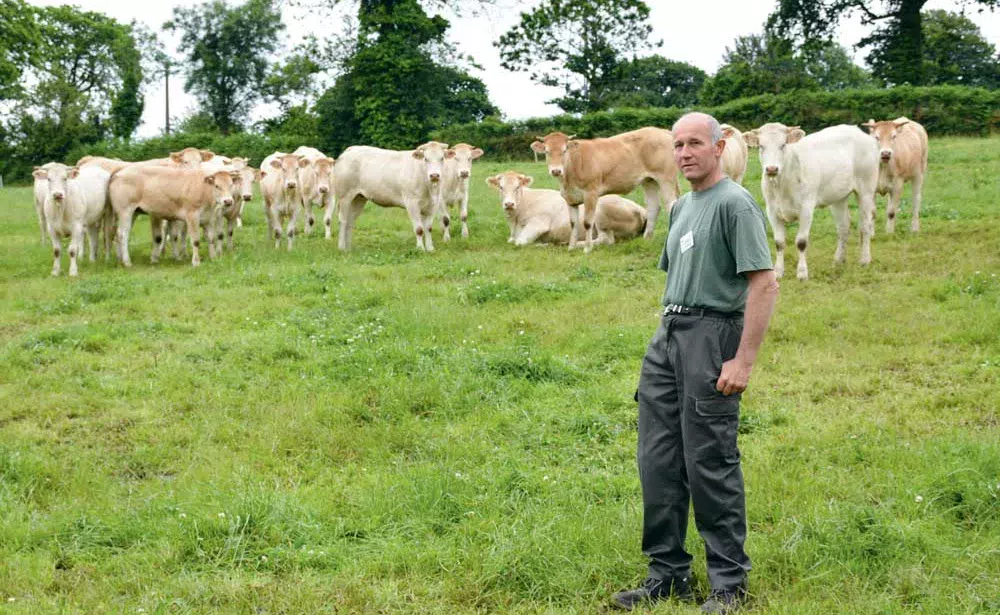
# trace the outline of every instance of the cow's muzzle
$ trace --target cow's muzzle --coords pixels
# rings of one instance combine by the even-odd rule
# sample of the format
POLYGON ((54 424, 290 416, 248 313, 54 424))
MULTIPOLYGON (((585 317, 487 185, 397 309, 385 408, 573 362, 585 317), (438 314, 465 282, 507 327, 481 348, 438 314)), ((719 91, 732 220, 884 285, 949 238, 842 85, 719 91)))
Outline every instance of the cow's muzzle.
POLYGON ((461 176, 459 177, 464 179, 470 177, 470 173, 467 171, 461 171, 459 175, 461 176))
POLYGON ((891 159, 892 153, 890 150, 883 150, 880 152, 880 156, 883 161, 886 161, 891 159))
POLYGON ((440 179, 440 174, 436 173, 433 173, 429 175, 430 182, 435 182, 435 183, 439 181, 440 179))
POLYGON ((770 176, 772 177, 777 176, 779 170, 777 166, 767 166, 765 170, 766 175, 770 176))
POLYGON ((564 171, 560 168, 554 168, 550 169, 550 174, 554 177, 558 177, 562 176, 563 172, 564 171))

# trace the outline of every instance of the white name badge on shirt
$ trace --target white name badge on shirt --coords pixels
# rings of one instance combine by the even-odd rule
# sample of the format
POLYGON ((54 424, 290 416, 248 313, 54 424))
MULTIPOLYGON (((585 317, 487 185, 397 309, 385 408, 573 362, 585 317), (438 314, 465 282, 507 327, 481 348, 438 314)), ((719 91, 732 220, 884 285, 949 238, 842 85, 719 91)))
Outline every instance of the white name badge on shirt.
POLYGON ((683 235, 680 240, 680 248, 682 254, 686 252, 691 249, 694 245, 693 231, 689 231, 689 232, 683 235))

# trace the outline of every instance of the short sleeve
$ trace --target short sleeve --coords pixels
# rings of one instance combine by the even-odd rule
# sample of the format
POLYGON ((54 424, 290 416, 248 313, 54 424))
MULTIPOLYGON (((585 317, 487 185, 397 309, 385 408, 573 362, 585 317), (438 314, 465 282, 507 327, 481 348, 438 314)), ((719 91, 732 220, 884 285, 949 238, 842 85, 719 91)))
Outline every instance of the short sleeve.
POLYGON ((759 208, 755 205, 748 207, 742 207, 730 215, 728 233, 730 249, 735 261, 737 273, 742 274, 747 272, 773 269, 770 251, 768 243, 765 219, 759 208))

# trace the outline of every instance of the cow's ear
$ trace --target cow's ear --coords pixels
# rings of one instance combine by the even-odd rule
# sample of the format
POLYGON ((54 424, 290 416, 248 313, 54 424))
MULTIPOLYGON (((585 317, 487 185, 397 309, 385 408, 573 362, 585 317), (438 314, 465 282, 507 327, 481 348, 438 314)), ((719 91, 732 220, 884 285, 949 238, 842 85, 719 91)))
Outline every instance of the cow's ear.
POLYGON ((417 148, 411 153, 412 157, 419 160, 423 160, 424 158, 424 153, 422 149, 421 148, 417 148))
POLYGON ((35 166, 32 174, 34 178, 39 179, 47 179, 48 175, 46 170, 38 166, 35 166))
POLYGON ((276 159, 272 159, 270 163, 271 168, 280 169, 282 165, 281 164, 280 160, 276 159))
POLYGON ((456 155, 456 151, 453 149, 448 148, 445 152, 445 158, 450 159, 454 158, 456 155))
POLYGON ((894 123, 897 128, 901 127, 911 122, 909 121, 911 120, 904 118, 900 118, 895 120, 894 119, 894 123))
POLYGON ((732 138, 735 134, 735 130, 730 126, 726 126, 722 128, 722 135, 724 139, 732 138))
POLYGON ((530 186, 533 182, 533 176, 522 175, 518 178, 522 187, 530 186))
POLYGON ((499 188, 500 184, 501 175, 491 176, 486 178, 486 184, 499 188))
POLYGON ((309 159, 304 157, 300 157, 298 163, 299 168, 304 168, 310 166, 311 163, 309 159))
POLYGON ((239 171, 233 170, 234 171, 230 171, 230 176, 233 180, 237 180, 241 179, 241 175, 239 171))
POLYGON ((802 139, 806 134, 799 126, 795 126, 793 127, 788 128, 786 143, 795 143, 802 139))
POLYGON ((475 160, 476 159, 480 158, 484 153, 482 149, 477 147, 472 150, 471 155, 471 159, 475 160))
POLYGON ((748 147, 759 147, 759 134, 757 129, 753 129, 742 134, 748 147))
POLYGON ((215 181, 215 176, 214 174, 210 174, 205 176, 203 181, 207 184, 213 185, 215 181))
POLYGON ((257 180, 260 181, 265 177, 267 176, 267 172, 262 170, 255 170, 255 171, 257 175, 257 180))
POLYGON ((539 153, 545 153, 545 145, 541 140, 537 140, 532 142, 530 147, 534 152, 539 153))
POLYGON ((176 163, 181 163, 183 159, 182 153, 178 152, 171 152, 169 156, 170 160, 176 163))
POLYGON ((70 179, 74 179, 78 177, 80 169, 77 167, 71 167, 68 171, 66 176, 70 179))
POLYGON ((863 127, 867 128, 870 133, 874 132, 874 130, 876 123, 874 119, 868 119, 870 120, 862 124, 863 127))
POLYGON ((331 157, 327 157, 326 160, 328 163, 332 165, 335 164, 335 159, 331 157))
POLYGON ((200 150, 200 153, 202 161, 208 161, 212 159, 215 155, 213 152, 206 150, 200 150))
POLYGON ((579 146, 579 141, 571 140, 567 142, 567 147, 571 149, 577 149, 579 146))

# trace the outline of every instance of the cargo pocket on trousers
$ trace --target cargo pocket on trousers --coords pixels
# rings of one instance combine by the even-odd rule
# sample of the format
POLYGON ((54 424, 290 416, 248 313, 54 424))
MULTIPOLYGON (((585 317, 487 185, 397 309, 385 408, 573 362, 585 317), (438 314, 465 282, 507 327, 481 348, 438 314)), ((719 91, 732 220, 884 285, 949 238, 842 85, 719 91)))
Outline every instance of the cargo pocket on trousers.
POLYGON ((740 456, 737 444, 737 436, 739 420, 739 410, 740 396, 719 396, 705 399, 695 400, 695 411, 706 427, 705 435, 712 440, 710 448, 706 447, 707 451, 713 451, 721 459, 727 463, 735 463, 739 461, 740 456))

